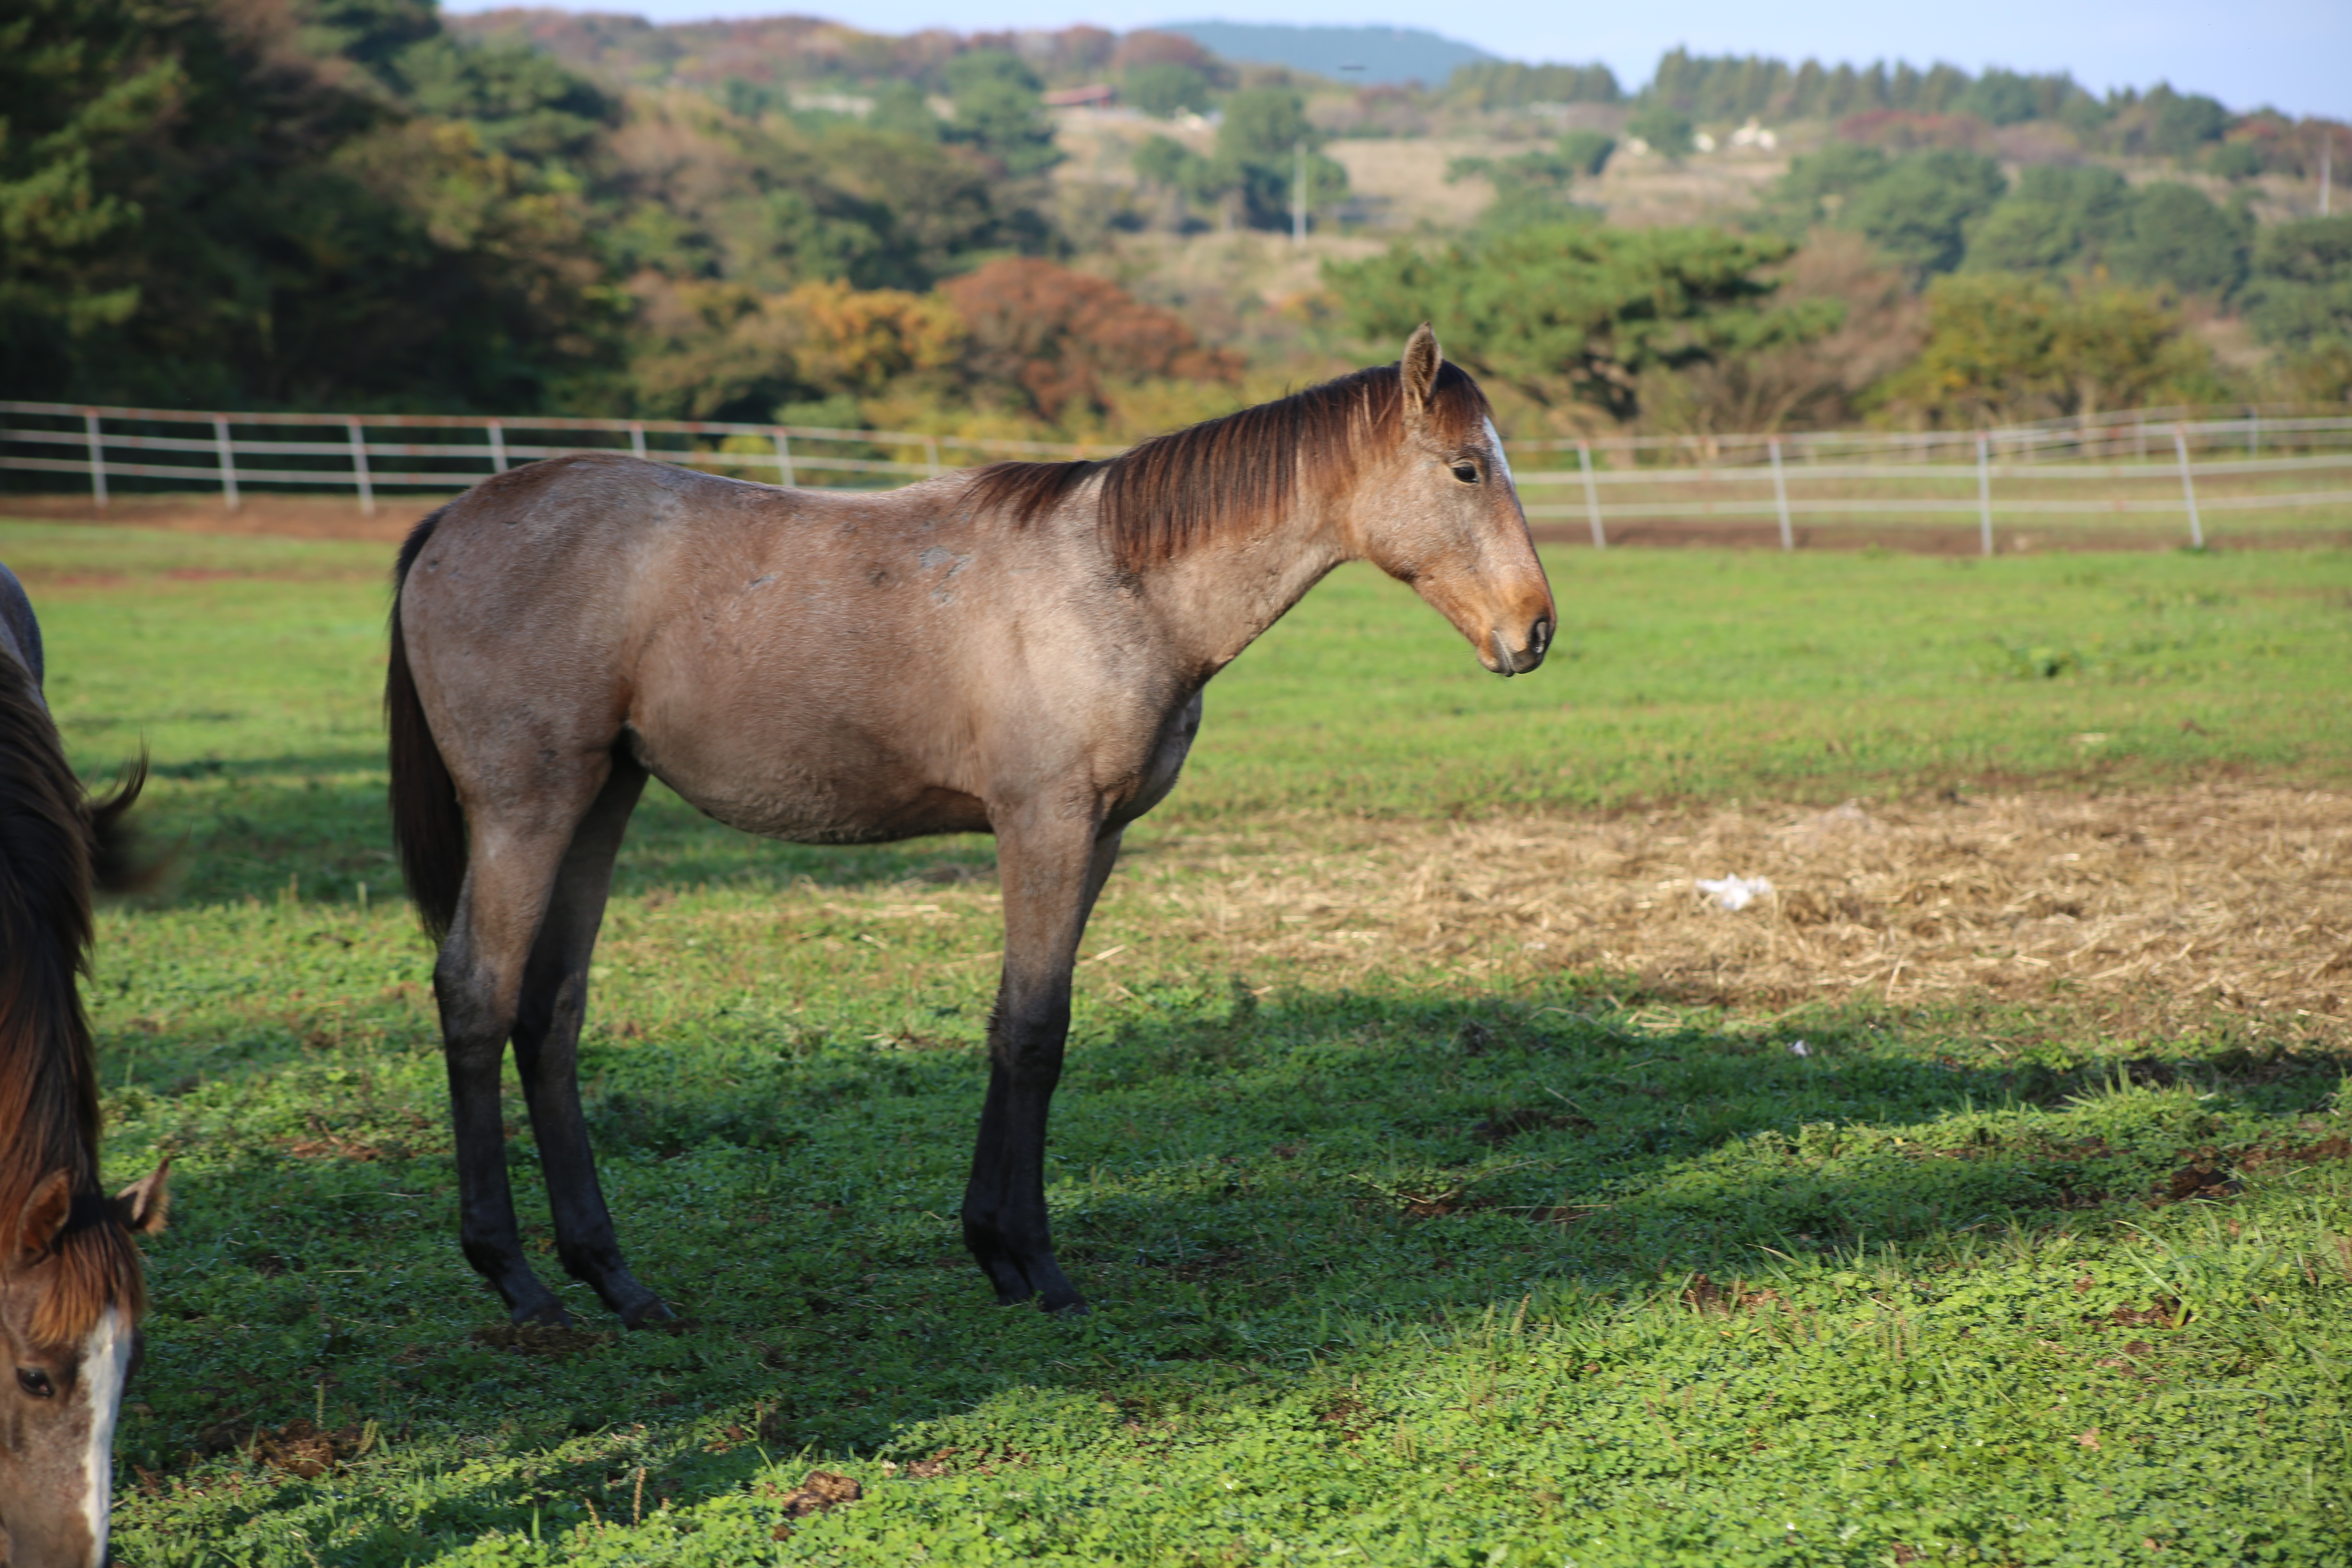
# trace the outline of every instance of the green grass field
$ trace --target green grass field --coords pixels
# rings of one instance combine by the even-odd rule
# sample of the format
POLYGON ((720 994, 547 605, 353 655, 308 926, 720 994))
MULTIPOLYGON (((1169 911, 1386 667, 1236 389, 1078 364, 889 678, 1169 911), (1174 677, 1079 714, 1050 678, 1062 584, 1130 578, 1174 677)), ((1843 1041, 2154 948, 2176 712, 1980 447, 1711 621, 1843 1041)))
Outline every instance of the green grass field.
MULTIPOLYGON (((747 841, 660 796, 642 809, 599 957, 583 1069, 607 1185, 636 1267, 690 1318, 682 1332, 622 1336, 575 1287, 582 1332, 515 1345, 457 1252, 427 952, 401 904, 380 802, 383 549, 0 523, 0 556, 27 577, 49 633, 52 703, 87 773, 152 747, 151 827, 184 847, 171 894, 107 912, 94 988, 116 1181, 171 1152, 177 1207, 150 1255, 155 1312, 121 1437, 117 1551, 127 1564, 992 1563, 1531 1564, 2326 1563, 2352 1552, 2352 1117, 2341 1028, 2227 1016, 2174 1037, 2105 1037, 2078 1005, 1898 1007, 1852 996, 1779 1014, 1679 1005, 1608 973, 1519 968, 1489 982, 1410 952, 1342 991, 1307 959, 1250 958, 1155 927, 1163 901, 1231 861, 1349 814, 1448 817, 1729 800, 1804 803, 2014 786, 2135 790, 2235 774, 2340 785, 2352 755, 2339 695, 2352 660, 2352 554, 1929 559, 1879 555, 1559 552, 1559 654, 1535 678, 1501 683, 1402 588, 1350 568, 1212 688, 1205 739, 1177 796, 1142 826, 1088 940, 1049 1188, 1064 1260, 1096 1304, 1083 1321, 995 1309, 952 1224, 979 1096, 997 928, 984 839, 829 852, 747 841), (855 1478, 862 1500, 787 1520, 811 1469, 855 1478)), ((511 1146, 530 1236, 546 1237, 527 1131, 511 1146)))

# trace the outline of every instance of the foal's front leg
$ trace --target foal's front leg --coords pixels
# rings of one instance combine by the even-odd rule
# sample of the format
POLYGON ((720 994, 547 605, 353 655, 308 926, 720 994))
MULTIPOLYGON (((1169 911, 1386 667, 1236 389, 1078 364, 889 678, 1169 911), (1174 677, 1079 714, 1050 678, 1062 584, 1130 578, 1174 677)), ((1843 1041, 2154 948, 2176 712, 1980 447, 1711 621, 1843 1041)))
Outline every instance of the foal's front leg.
POLYGON ((1013 1304, 1036 1297, 1050 1312, 1084 1311, 1084 1302, 1054 1258, 1044 1194, 1044 1158, 1050 1101, 1060 1074, 1070 1016, 1073 965, 1087 916, 1116 860, 1120 835, 1081 819, 999 826, 999 862, 1005 913, 1004 966, 989 1032, 992 1068, 962 1216, 966 1244, 996 1289, 1000 1304, 1013 1304))

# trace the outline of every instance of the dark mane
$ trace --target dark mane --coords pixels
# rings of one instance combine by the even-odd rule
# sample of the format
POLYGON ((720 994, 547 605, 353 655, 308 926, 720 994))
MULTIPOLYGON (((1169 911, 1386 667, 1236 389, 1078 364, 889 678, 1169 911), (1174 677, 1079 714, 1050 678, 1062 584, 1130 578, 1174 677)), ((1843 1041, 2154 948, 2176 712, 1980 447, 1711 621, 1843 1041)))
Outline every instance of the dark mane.
MULTIPOLYGON (((979 510, 1000 510, 1023 525, 1056 507, 1099 475, 1099 516, 1121 570, 1131 572, 1174 559, 1207 538, 1250 523, 1299 500, 1338 495, 1374 454, 1393 447, 1402 436, 1399 368, 1389 364, 1359 371, 1282 398, 1147 440, 1107 462, 997 463, 971 476, 966 497, 979 510)), ((1465 436, 1491 415, 1488 403, 1472 378, 1448 363, 1440 368, 1429 411, 1437 428, 1446 438, 1465 436)))
POLYGON ((90 954, 93 863, 117 853, 107 844, 142 779, 136 774, 94 811, 68 761, 29 673, 13 658, 0 657, 0 1215, 13 1222, 41 1181, 62 1168, 71 1175, 73 1215, 54 1247, 56 1279, 31 1327, 47 1343, 68 1342, 85 1334, 110 1301, 135 1318, 144 1307, 143 1271, 131 1235, 103 1201, 97 1165, 100 1106, 93 1044, 75 980, 90 954))

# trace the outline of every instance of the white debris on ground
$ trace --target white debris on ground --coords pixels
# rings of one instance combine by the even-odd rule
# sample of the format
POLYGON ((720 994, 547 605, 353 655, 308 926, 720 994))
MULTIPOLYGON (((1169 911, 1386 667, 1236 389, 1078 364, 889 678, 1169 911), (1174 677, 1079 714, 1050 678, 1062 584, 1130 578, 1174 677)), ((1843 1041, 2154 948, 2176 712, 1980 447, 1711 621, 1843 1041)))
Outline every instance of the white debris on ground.
POLYGON ((1742 910, 1758 899, 1772 892, 1773 887, 1768 879, 1760 877, 1750 879, 1735 875, 1717 879, 1701 879, 1695 881, 1697 890, 1706 895, 1723 910, 1734 912, 1742 910))

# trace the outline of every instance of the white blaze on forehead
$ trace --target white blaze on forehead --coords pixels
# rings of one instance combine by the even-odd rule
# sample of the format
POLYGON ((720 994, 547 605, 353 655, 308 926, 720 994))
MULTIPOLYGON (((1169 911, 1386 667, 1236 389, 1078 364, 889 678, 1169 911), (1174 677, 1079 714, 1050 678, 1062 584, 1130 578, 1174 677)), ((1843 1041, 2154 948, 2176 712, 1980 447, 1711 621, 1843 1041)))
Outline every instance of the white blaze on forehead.
POLYGON ((1506 482, 1511 484, 1515 490, 1516 486, 1504 447, 1504 444, 1490 417, 1486 417, 1483 422, 1495 466, 1506 482))
POLYGON ((77 1397, 85 1403, 89 1435, 84 1458, 84 1514, 92 1544, 91 1568, 105 1563, 110 1506, 111 1444, 133 1347, 133 1337, 119 1309, 110 1305, 82 1347, 77 1397))

